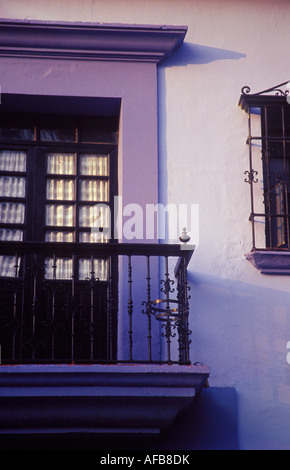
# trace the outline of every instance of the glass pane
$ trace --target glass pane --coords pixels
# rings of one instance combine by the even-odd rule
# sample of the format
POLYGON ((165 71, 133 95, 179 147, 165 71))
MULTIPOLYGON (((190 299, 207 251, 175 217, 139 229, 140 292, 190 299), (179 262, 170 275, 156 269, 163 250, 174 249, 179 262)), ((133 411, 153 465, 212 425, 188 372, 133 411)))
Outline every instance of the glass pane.
POLYGON ((290 135, 290 110, 287 105, 287 107, 284 107, 284 116, 285 130, 285 134, 288 138, 290 135))
POLYGON ((14 172, 18 171, 21 172, 25 172, 26 170, 26 152, 20 151, 1 150, 3 151, 0 151, 0 170, 3 171, 7 171, 14 172))
POLYGON ((68 205, 46 204, 46 216, 45 220, 46 225, 53 226, 74 226, 74 206, 68 205))
POLYGON ((268 136, 272 136, 276 137, 281 136, 283 135, 282 124, 282 108, 278 106, 269 106, 271 107, 267 107, 267 124, 268 136))
POLYGON ((108 242, 109 238, 109 232, 107 231, 103 231, 101 232, 97 229, 92 228, 90 232, 80 232, 79 235, 79 241, 83 243, 104 243, 108 242))
POLYGON ((93 260, 85 258, 79 258, 79 280, 84 280, 93 277, 101 281, 108 281, 108 260, 98 259, 93 259, 93 260))
POLYGON ((57 174, 64 175, 62 174, 70 175, 74 175, 75 173, 75 154, 66 154, 51 153, 47 154, 47 173, 52 174, 57 174))
POLYGON ((73 242, 74 240, 74 233, 72 232, 52 231, 46 231, 45 236, 45 241, 52 242, 73 242))
POLYGON ((109 159, 107 155, 99 155, 83 154, 79 155, 80 167, 80 175, 99 176, 109 176, 109 159))
POLYGON ((65 200, 73 200, 75 197, 75 184, 74 180, 54 179, 48 179, 47 181, 46 194, 46 199, 65 200))
POLYGON ((110 210, 108 205, 103 204, 97 204, 93 205, 79 206, 79 226, 81 227, 108 228, 109 226, 109 214, 110 210))
POLYGON ((23 224, 25 219, 25 204, 18 203, 2 202, 4 203, 0 203, 0 223, 19 224, 23 224))
POLYGON ((15 229, 11 229, 1 228, 0 231, 0 241, 22 241, 23 239, 23 231, 21 230, 15 229))
POLYGON ((88 129, 89 128, 84 128, 81 132, 81 140, 82 142, 91 143, 97 142, 102 143, 100 142, 114 143, 112 144, 117 143, 118 139, 118 135, 117 132, 103 130, 94 128, 88 129))
POLYGON ((118 137, 119 119, 116 117, 110 117, 106 116, 98 117, 88 116, 90 117, 82 117, 81 119, 80 130, 79 134, 81 142, 100 142, 117 143, 118 137))
MULTIPOLYGON (((275 235, 276 241, 275 246, 280 247, 284 246, 287 242, 287 225, 286 227, 287 222, 286 217, 275 217, 272 221, 272 228, 275 228, 276 236, 275 235)), ((275 208, 276 214, 287 214, 287 207, 284 188, 284 183, 279 183, 274 187, 275 201, 275 208)))
POLYGON ((65 142, 75 142, 76 138, 76 132, 74 128, 65 129, 41 129, 40 132, 40 139, 41 141, 60 142, 58 141, 65 142))
POLYGON ((79 190, 80 200, 87 201, 109 201, 109 186, 108 181, 90 180, 79 180, 79 190))
POLYGON ((32 127, 30 128, 25 129, 17 128, 0 128, 0 139, 3 140, 18 140, 16 141, 23 140, 34 140, 34 128, 32 127))
POLYGON ((25 197, 26 182, 26 178, 9 176, 1 176, 0 179, 0 196, 5 197, 25 197))
POLYGON ((72 259, 70 258, 56 258, 55 260, 52 258, 45 258, 45 279, 58 279, 67 280, 71 279, 72 275, 72 259))
POLYGON ((17 277, 19 274, 19 269, 21 260, 22 259, 14 256, 7 256, 3 255, 5 256, 0 256, 0 276, 7 277, 17 277))

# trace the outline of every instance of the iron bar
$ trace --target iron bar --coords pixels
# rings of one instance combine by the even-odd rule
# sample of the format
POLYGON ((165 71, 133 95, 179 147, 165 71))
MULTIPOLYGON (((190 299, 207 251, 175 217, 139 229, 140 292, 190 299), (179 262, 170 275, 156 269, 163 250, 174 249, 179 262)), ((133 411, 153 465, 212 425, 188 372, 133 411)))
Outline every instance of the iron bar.
POLYGON ((138 243, 97 243, 53 242, 37 242, 24 241, 20 242, 8 241, 1 241, 1 254, 14 255, 17 249, 18 256, 29 253, 40 254, 54 253, 57 256, 65 256, 74 254, 80 256, 91 256, 92 251, 95 257, 103 257, 115 255, 121 256, 125 255, 138 256, 147 256, 149 252, 151 256, 166 256, 170 257, 185 258, 188 265, 194 250, 188 249, 186 250, 182 249, 180 244, 138 243))
MULTIPOLYGON (((75 312, 76 308, 75 287, 75 280, 76 276, 75 269, 75 256, 73 253, 72 258, 72 271, 71 292, 70 310, 71 324, 70 323, 71 330, 71 352, 70 354, 72 363, 74 362, 75 356, 74 358, 75 334, 75 312)), ((69 306, 67 306, 68 308, 69 310, 69 306)))
POLYGON ((133 340, 132 319, 133 309, 132 288, 132 272, 131 255, 129 255, 128 258, 128 283, 129 287, 128 300, 128 305, 129 325, 129 332, 128 330, 129 338, 129 356, 131 362, 133 359, 133 340))
MULTIPOLYGON (((269 229, 267 234, 270 246, 272 246, 272 218, 271 203, 269 189, 271 185, 271 180, 269 158, 270 153, 269 144, 269 139, 267 138, 265 141, 265 148, 263 156, 265 163, 265 172, 266 188, 264 188, 265 208, 266 221, 269 225, 269 229)), ((267 105, 264 110, 264 131, 266 136, 268 137, 268 109, 267 105)))
MULTIPOLYGON (((255 221, 253 215, 255 211, 254 209, 254 205, 253 184, 253 178, 249 178, 250 188, 251 208, 251 217, 252 235, 252 239, 253 249, 255 249, 255 221)), ((251 141, 249 141, 249 161, 250 173, 251 175, 253 171, 252 156, 252 148, 251 141)), ((251 115, 249 109, 248 112, 248 136, 251 136, 252 132, 251 131, 251 115)))
MULTIPOLYGON (((12 320, 14 324, 17 324, 17 297, 18 289, 16 285, 14 286, 13 299, 13 320, 12 320)), ((12 356, 14 360, 16 356, 16 336, 18 329, 19 328, 15 328, 13 332, 12 341, 12 356)), ((16 278, 18 274, 19 264, 19 262, 17 252, 15 255, 15 263, 14 267, 15 269, 14 274, 16 278)))
POLYGON ((182 288, 182 292, 184 296, 183 303, 182 329, 182 330, 184 334, 184 339, 183 343, 184 347, 184 356, 183 356, 179 359, 182 360, 186 363, 189 363, 189 335, 191 332, 189 329, 188 317, 189 315, 189 300, 188 291, 189 289, 187 275, 187 270, 183 262, 182 280, 183 282, 182 288))
MULTIPOLYGON (((282 140, 283 148, 283 175, 289 175, 289 171, 287 158, 286 141, 286 132, 285 115, 285 111, 284 106, 281 106, 282 128, 282 132, 283 142, 282 140)), ((289 206, 288 193, 289 191, 288 186, 289 182, 288 178, 283 180, 284 188, 284 193, 285 205, 284 210, 285 214, 289 214, 289 206)), ((287 246, 288 250, 290 250, 289 238, 290 234, 289 218, 285 215, 283 218, 283 224, 284 226, 286 220, 286 237, 285 242, 287 246)))
POLYGON ((110 360, 114 359, 113 358, 113 303, 114 305, 113 296, 113 284, 112 261, 110 258, 109 267, 109 285, 107 291, 107 313, 108 311, 107 318, 107 358, 110 360))
MULTIPOLYGON (((102 244, 44 243, 17 242, 17 251, 15 242, 2 242, 0 256, 13 254, 14 268, 10 277, 0 276, 0 303, 6 302, 7 306, 6 311, 0 311, 0 340, 3 363, 129 363, 188 363, 188 312, 185 274, 193 250, 181 249, 181 245, 129 244, 106 245, 102 244), (126 256, 128 263, 127 283, 128 287, 128 318, 129 352, 128 357, 117 356, 117 305, 118 291, 115 279, 118 258, 126 256), (158 265, 151 262, 153 256, 165 258, 165 273, 160 285, 165 299, 152 300, 152 279, 158 275, 158 265), (159 330, 152 325, 157 319, 163 327, 166 350, 166 360, 160 357, 158 351, 152 347, 160 342, 159 330), (95 259, 108 259, 108 276, 106 280, 99 281, 94 263, 95 259), (90 261, 90 277, 86 280, 81 280, 78 265, 80 257, 90 261), (72 265, 72 270, 69 276, 62 276, 60 258, 68 258, 69 252, 72 265), (178 258, 174 271, 178 288, 178 301, 175 297, 174 281, 171 276, 174 266, 169 266, 170 257, 178 258), (141 275, 135 290, 135 260, 137 266, 144 269, 144 276, 141 275), (142 327, 142 318, 137 316, 142 310, 142 305, 146 305, 144 309, 146 326, 142 327), (49 258, 50 269, 45 270, 45 260, 49 258), (179 347, 179 357, 176 354, 175 344, 179 347), (145 266, 137 261, 145 259, 145 266), (146 358, 141 357, 142 352, 146 352, 146 358), (8 326, 10 330, 9 336, 7 332, 8 326)), ((121 274, 119 281, 124 286, 121 274)))
POLYGON ((94 283, 96 279, 95 280, 94 263, 94 259, 92 255, 91 256, 90 262, 91 264, 91 270, 90 275, 91 273, 90 286, 90 324, 89 328, 90 332, 90 359, 93 360, 94 356, 94 313, 95 309, 94 300, 94 283))
POLYGON ((146 279, 147 283, 147 297, 146 310, 148 325, 148 337, 147 335, 148 341, 148 359, 150 363, 152 360, 152 339, 151 322, 151 318, 149 306, 151 302, 151 283, 150 262, 150 256, 147 256, 147 275, 146 279))
MULTIPOLYGON (((165 309, 166 313, 169 313, 170 307, 169 298, 169 294, 171 291, 170 284, 174 281, 171 281, 169 277, 168 266, 168 258, 169 257, 165 256, 165 281, 160 281, 165 283, 164 284, 164 288, 160 289, 165 293, 166 299, 166 304, 165 309)), ((172 333, 171 330, 171 324, 169 319, 167 315, 167 318, 165 324, 165 332, 167 347, 167 360, 170 365, 171 362, 171 342, 170 338, 172 333)))

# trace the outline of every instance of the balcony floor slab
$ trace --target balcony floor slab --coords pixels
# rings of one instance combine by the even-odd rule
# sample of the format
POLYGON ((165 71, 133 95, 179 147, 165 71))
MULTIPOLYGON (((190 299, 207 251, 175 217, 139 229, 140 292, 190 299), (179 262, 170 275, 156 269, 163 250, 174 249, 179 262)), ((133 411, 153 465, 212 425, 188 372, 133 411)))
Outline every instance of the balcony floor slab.
POLYGON ((107 365, 94 364, 92 365, 0 365, 0 417, 1 425, 0 434, 28 434, 35 433, 48 434, 89 432, 95 434, 155 434, 169 427, 177 417, 191 405, 195 397, 206 384, 210 372, 207 366, 125 364, 107 365))

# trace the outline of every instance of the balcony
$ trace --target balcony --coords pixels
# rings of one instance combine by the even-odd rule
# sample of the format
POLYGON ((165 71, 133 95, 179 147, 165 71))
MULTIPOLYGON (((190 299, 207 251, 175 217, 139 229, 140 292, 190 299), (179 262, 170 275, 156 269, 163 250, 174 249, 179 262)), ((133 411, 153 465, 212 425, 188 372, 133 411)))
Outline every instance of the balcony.
POLYGON ((207 382, 209 371, 207 366, 190 365, 189 293, 187 266, 193 254, 193 247, 184 245, 146 244, 121 244, 1 242, 1 319, 0 414, 3 434, 26 433, 66 433, 87 432, 99 434, 156 434, 171 424, 177 416, 188 407, 207 382))

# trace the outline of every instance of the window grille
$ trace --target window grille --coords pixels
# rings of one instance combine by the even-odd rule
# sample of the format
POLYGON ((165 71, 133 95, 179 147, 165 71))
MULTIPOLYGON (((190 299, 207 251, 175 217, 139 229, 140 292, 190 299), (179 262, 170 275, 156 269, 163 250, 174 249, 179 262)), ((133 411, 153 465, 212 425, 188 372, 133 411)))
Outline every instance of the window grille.
POLYGON ((288 85, 288 81, 279 85, 252 95, 249 87, 243 87, 240 102, 241 107, 248 113, 248 135, 247 142, 249 149, 249 169, 245 171, 245 180, 250 186, 251 211, 249 219, 252 225, 253 250, 269 249, 276 250, 290 250, 290 122, 290 102, 288 97, 289 89, 284 87, 288 85), (264 241, 261 236, 261 226, 264 231, 264 241))

